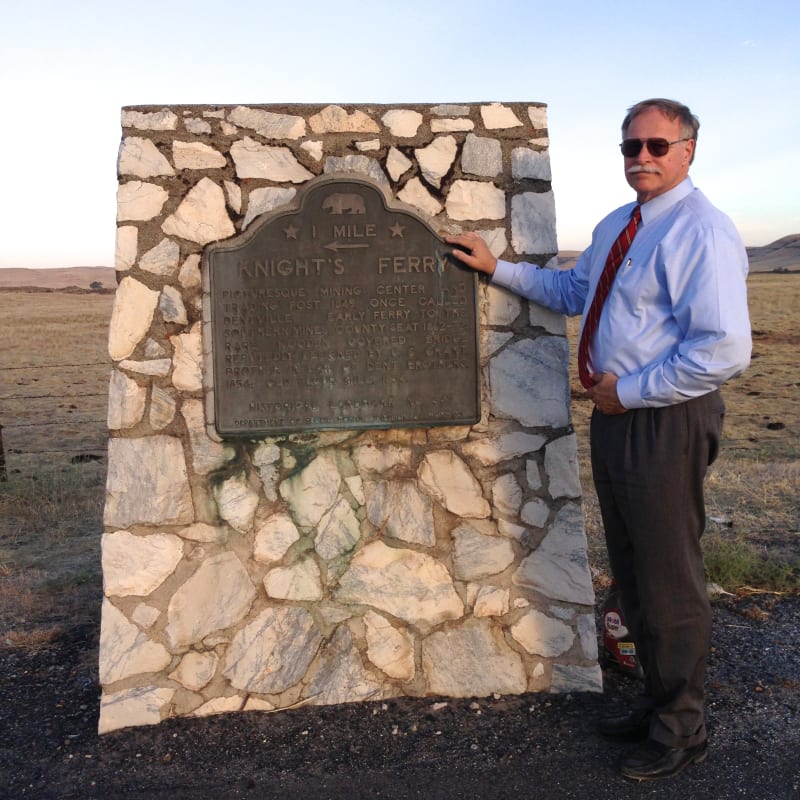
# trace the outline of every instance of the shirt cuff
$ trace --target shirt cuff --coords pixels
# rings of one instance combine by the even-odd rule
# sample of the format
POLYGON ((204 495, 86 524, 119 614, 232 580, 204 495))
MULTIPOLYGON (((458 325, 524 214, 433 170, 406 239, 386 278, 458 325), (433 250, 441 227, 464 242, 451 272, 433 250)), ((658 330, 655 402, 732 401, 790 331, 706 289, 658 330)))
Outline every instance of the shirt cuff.
POLYGON ((491 278, 491 282, 499 284, 509 288, 512 285, 515 277, 515 270, 516 264, 498 259, 497 258, 495 270, 491 278))
POLYGON ((647 407, 640 394, 637 375, 628 375, 618 379, 616 386, 616 390, 619 401, 626 409, 642 408, 647 407))

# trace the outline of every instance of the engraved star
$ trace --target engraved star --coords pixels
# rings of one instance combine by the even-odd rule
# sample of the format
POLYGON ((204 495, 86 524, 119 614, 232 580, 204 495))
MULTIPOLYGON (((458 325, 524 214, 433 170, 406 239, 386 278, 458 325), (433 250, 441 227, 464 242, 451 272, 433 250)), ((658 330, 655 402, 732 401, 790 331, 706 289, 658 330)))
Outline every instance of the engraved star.
POLYGON ((403 239, 403 233, 406 227, 399 224, 401 223, 397 222, 392 226, 388 229, 392 232, 392 238, 398 237, 403 239))
POLYGON ((297 239, 297 235, 299 230, 298 228, 291 224, 289 226, 283 229, 287 239, 297 239))

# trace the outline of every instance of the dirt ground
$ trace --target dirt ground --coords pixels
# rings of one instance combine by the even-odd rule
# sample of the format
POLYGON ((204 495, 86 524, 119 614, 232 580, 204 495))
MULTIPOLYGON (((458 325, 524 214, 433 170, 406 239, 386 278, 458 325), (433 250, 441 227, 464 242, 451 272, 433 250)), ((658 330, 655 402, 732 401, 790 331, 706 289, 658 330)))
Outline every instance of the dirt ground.
POLYGON ((197 719, 172 719, 155 726, 121 730, 99 737, 96 732, 99 697, 96 669, 97 625, 66 629, 64 634, 40 649, 0 648, 3 689, 0 710, 0 798, 167 800, 206 798, 407 799, 514 798, 625 800, 629 798, 741 798, 787 800, 800 798, 800 597, 752 596, 719 600, 714 604, 714 632, 707 684, 710 749, 708 760, 667 781, 643 785, 626 782, 615 769, 625 746, 603 740, 593 732, 599 714, 625 707, 637 692, 637 681, 606 668, 604 694, 530 695, 457 700, 432 698, 320 707, 309 706, 277 713, 252 712, 197 719))

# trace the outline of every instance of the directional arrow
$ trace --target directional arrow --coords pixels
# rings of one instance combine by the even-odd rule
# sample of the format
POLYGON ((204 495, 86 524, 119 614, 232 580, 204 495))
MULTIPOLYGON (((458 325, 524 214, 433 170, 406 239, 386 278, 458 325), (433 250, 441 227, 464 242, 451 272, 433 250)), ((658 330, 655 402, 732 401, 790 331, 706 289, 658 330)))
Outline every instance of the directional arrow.
POLYGON ((346 249, 367 248, 371 246, 367 243, 352 243, 352 244, 336 242, 331 243, 323 246, 324 249, 328 249, 337 252, 342 249, 346 249))

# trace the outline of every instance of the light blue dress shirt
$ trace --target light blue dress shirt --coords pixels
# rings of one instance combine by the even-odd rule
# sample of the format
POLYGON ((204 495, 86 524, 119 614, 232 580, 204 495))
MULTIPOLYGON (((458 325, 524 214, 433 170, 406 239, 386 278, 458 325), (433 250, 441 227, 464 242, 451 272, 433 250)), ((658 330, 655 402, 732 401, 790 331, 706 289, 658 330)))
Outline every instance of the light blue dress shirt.
MULTIPOLYGON (((590 350, 590 370, 595 373, 612 373, 618 377, 617 395, 625 408, 657 407, 676 404, 712 391, 748 367, 751 351, 751 334, 746 291, 747 253, 731 220, 719 210, 687 178, 677 186, 641 206, 642 222, 609 292, 590 350)), ((573 315, 587 312, 611 245, 628 221, 636 203, 631 203, 612 212, 594 229, 591 243, 571 270, 548 270, 525 262, 513 263, 499 260, 491 281, 562 314, 573 315)))

